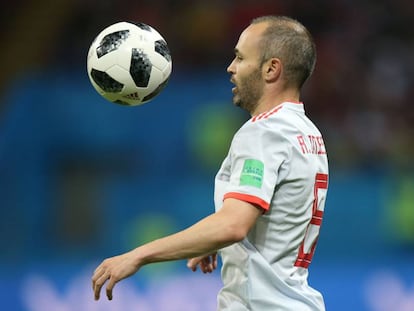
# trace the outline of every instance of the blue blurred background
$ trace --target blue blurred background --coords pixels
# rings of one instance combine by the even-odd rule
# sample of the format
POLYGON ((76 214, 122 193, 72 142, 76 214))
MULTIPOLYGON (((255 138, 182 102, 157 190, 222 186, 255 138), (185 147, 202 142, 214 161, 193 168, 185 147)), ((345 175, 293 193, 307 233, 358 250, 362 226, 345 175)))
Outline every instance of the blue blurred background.
POLYGON ((304 90, 303 97, 308 115, 316 122, 324 134, 331 164, 330 187, 318 249, 311 267, 310 283, 324 294, 328 310, 387 311, 414 310, 414 112, 414 2, 407 0, 372 1, 366 0, 233 1, 25 0, 2 3, 0 14, 0 36, 2 44, 0 62, 0 201, 0 296, 1 310, 19 311, 118 310, 165 311, 215 311, 215 298, 221 283, 218 272, 207 276, 186 271, 183 261, 149 266, 116 287, 114 301, 93 301, 90 279, 95 266, 102 259, 128 250, 141 243, 184 228, 212 212, 214 175, 227 151, 231 137, 248 116, 232 105, 229 78, 225 70, 231 59, 239 34, 253 17, 265 14, 285 14, 301 20, 314 35, 318 50, 317 69, 304 90), (153 102, 134 108, 118 106, 102 99, 90 85, 86 71, 86 54, 92 40, 104 27, 123 20, 144 22, 158 28, 169 44, 174 61, 171 81, 153 102))

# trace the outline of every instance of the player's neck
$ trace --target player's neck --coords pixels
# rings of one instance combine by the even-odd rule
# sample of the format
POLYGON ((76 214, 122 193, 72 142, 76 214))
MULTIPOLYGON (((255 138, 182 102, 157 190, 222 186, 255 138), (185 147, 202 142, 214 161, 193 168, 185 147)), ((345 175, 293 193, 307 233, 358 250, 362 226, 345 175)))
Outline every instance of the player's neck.
POLYGON ((300 95, 299 91, 291 89, 286 90, 281 92, 271 92, 263 94, 262 98, 260 99, 255 111, 250 114, 254 116, 271 110, 285 102, 289 102, 296 103, 300 102, 300 95))

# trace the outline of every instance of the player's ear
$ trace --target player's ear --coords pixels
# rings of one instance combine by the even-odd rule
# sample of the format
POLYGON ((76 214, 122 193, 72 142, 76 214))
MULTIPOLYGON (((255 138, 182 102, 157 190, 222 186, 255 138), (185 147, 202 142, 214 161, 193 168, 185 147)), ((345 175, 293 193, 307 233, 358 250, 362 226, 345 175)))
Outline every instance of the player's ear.
POLYGON ((277 80, 280 76, 282 71, 282 64, 279 58, 271 58, 263 64, 263 72, 265 80, 270 82, 271 81, 277 80))

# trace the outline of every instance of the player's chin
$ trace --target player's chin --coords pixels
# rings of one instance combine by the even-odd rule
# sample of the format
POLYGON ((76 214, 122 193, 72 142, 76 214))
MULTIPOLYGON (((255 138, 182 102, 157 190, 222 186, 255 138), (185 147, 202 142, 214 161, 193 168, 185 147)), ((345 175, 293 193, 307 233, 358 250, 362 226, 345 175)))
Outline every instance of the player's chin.
POLYGON ((241 101, 239 97, 235 94, 234 93, 232 100, 233 104, 238 107, 240 107, 241 103, 241 101))

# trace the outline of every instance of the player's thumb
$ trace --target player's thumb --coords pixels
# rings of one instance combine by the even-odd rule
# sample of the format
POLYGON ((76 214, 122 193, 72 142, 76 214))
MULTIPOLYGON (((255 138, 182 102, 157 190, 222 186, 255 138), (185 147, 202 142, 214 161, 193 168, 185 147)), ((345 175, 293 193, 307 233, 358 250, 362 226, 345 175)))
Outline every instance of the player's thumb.
POLYGON ((197 266, 200 260, 198 259, 200 258, 190 258, 192 259, 188 259, 187 263, 187 267, 191 270, 196 272, 197 266))

